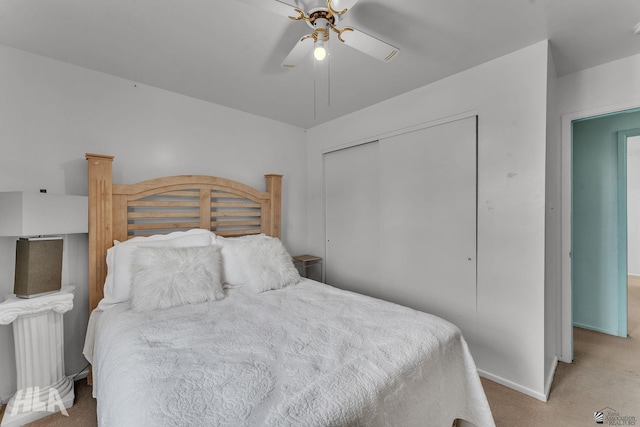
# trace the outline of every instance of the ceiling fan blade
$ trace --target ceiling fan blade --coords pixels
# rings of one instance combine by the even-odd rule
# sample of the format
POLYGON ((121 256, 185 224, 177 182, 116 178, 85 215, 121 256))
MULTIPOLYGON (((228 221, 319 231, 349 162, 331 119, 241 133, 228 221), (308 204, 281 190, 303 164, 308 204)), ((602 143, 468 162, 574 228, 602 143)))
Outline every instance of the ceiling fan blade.
POLYGON ((314 46, 314 40, 312 35, 308 35, 301 38, 296 44, 284 60, 281 65, 281 67, 286 68, 293 68, 306 56, 310 53, 314 46))
POLYGON ((263 9, 282 16, 289 17, 295 17, 299 15, 297 11, 297 7, 291 5, 285 2, 277 0, 239 0, 242 2, 251 5, 259 7, 263 9))
POLYGON ((359 0, 332 0, 330 4, 331 4, 331 8, 336 12, 341 14, 347 12, 352 9, 359 0))
POLYGON ((389 62, 399 54, 400 50, 397 48, 389 44, 363 32, 349 27, 342 29, 339 39, 346 44, 366 54, 385 62, 389 62))

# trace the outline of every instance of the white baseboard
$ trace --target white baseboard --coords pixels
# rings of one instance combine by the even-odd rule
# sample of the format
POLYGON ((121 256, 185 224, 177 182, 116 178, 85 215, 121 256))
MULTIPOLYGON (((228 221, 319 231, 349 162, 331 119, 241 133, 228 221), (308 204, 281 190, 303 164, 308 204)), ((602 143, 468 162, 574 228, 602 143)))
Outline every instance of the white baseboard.
POLYGON ((481 377, 485 378, 502 385, 517 391, 541 401, 546 402, 548 397, 543 393, 538 392, 513 382, 487 372, 480 369, 478 369, 478 372, 481 377))
POLYGON ((573 326, 605 334, 615 336, 621 336, 615 331, 609 330, 577 322, 573 322, 573 326))

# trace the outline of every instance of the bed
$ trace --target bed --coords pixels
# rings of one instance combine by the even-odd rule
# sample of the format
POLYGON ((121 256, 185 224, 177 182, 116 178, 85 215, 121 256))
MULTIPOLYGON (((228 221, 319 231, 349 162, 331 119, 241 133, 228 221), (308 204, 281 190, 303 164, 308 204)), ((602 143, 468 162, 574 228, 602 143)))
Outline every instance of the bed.
POLYGON ((92 365, 93 394, 97 399, 98 423, 102 426, 196 426, 410 426, 495 425, 472 358, 459 328, 441 318, 300 277, 280 239, 281 175, 267 175, 265 192, 228 179, 199 176, 166 177, 129 185, 112 184, 112 157, 87 153, 89 176, 90 319, 84 353, 92 365))

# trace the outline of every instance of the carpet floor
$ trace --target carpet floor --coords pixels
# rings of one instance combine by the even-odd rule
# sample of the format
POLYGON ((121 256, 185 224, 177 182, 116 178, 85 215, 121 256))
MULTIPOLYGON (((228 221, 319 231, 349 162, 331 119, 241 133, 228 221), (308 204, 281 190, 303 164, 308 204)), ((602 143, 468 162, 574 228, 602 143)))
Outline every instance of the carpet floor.
MULTIPOLYGON (((574 364, 559 363, 552 384, 549 401, 545 403, 486 379, 481 379, 494 416, 497 427, 532 427, 547 426, 580 427, 597 425, 593 418, 594 412, 604 409, 619 415, 614 421, 629 422, 635 417, 634 425, 640 425, 640 277, 629 277, 629 338, 620 338, 574 327, 574 364)), ((97 427, 95 399, 91 397, 91 389, 83 379, 75 383, 76 400, 73 407, 68 409, 69 417, 56 413, 27 425, 30 427, 97 427)))

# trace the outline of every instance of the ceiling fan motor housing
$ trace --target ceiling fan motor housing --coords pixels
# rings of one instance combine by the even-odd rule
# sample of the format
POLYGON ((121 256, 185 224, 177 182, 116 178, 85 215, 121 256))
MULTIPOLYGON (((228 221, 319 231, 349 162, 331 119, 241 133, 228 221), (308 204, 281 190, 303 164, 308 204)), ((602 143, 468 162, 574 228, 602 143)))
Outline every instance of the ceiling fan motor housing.
MULTIPOLYGON (((340 16, 329 12, 328 4, 326 0, 296 0, 296 4, 299 9, 306 13, 309 18, 306 22, 312 28, 317 29, 316 20, 321 18, 327 20, 330 24, 335 25, 339 22, 340 16)), ((325 27, 324 21, 321 26, 325 27)))

